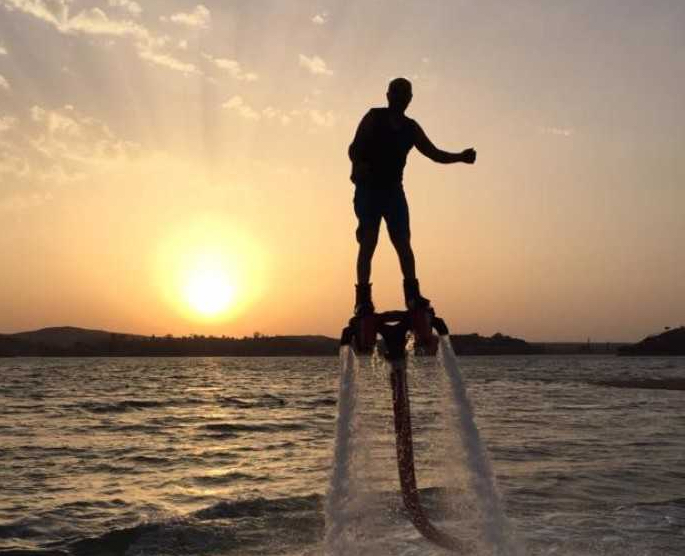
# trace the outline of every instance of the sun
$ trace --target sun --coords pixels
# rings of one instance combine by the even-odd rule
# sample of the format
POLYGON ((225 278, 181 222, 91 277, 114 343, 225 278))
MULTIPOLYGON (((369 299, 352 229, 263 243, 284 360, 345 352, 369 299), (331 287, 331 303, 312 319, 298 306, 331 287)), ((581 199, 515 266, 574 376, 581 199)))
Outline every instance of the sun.
POLYGON ((203 324, 218 325, 235 319, 242 314, 260 298, 264 289, 266 272, 264 267, 262 250, 254 237, 239 231, 235 225, 228 226, 219 219, 204 218, 179 224, 160 244, 156 265, 156 280, 160 293, 169 305, 187 321, 203 324))
POLYGON ((219 315, 230 309, 235 297, 235 286, 231 283, 231 279, 227 272, 223 270, 217 262, 201 262, 196 268, 190 269, 186 278, 183 294, 186 303, 201 316, 212 317, 219 315))

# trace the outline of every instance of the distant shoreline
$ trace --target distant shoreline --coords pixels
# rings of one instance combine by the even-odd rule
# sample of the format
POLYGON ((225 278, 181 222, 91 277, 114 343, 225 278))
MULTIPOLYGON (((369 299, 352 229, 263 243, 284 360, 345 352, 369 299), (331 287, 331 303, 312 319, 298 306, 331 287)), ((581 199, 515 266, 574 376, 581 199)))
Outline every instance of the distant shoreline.
MULTIPOLYGON (((0 357, 206 357, 211 356, 266 357, 337 356, 339 347, 338 339, 321 335, 283 336, 268 336, 257 333, 253 336, 240 338, 197 335, 179 337, 169 336, 147 336, 73 327, 54 327, 11 334, 0 334, 0 357)), ((463 356, 483 355, 617 355, 626 352, 633 354, 639 344, 612 342, 530 342, 498 333, 489 337, 473 334, 450 335, 456 354, 463 356)))

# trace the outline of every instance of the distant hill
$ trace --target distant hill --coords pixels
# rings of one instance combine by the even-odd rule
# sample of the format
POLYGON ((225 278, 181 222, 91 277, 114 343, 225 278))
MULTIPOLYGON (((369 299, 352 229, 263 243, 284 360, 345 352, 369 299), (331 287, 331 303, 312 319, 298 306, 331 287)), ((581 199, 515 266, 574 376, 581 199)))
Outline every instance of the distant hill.
MULTIPOLYGON (((198 335, 175 337, 171 335, 161 336, 146 336, 72 327, 55 327, 32 331, 0 335, 0 356, 325 356, 338 354, 339 340, 320 335, 280 336, 268 336, 256 334, 252 337, 235 338, 198 335)), ((508 355, 542 353, 541 349, 522 340, 497 333, 491 337, 484 337, 477 334, 454 335, 450 337, 456 352, 461 355, 508 355)))
MULTIPOLYGON (((96 344, 108 340, 112 333, 107 331, 87 329, 75 327, 65 326, 63 327, 53 327, 45 328, 33 331, 21 332, 9 335, 10 337, 27 342, 49 347, 66 348, 70 348, 79 343, 86 344, 96 344)), ((142 338, 144 336, 128 335, 127 336, 142 338)))
POLYGON ((584 342, 535 342, 530 345, 540 349, 543 353, 551 355, 588 354, 595 354, 616 355, 621 347, 627 345, 625 342, 584 342))
POLYGON ((0 335, 0 356, 206 356, 243 356, 336 355, 338 351, 338 340, 318 335, 288 336, 266 336, 257 334, 253 337, 235 338, 198 335, 175 337, 171 335, 161 336, 146 336, 72 327, 55 327, 32 331, 0 335))
POLYGON ((542 349, 529 343, 524 340, 497 333, 490 337, 484 337, 475 333, 463 335, 451 335, 450 337, 454 350, 457 355, 519 355, 543 353, 542 349))
POLYGON ((640 355, 663 356, 680 356, 685 355, 685 327, 679 327, 659 334, 650 336, 635 344, 624 346, 619 349, 619 355, 640 355))

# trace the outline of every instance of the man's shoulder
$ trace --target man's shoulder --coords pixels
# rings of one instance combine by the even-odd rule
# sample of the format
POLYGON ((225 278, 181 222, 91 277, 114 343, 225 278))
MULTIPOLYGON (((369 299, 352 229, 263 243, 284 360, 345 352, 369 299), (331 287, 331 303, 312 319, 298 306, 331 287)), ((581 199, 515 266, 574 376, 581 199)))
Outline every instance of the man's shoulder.
POLYGON ((377 119, 375 118, 381 117, 386 113, 388 109, 383 107, 373 107, 368 110, 368 111, 366 115, 370 118, 377 119))
POLYGON ((420 126, 416 120, 405 115, 406 120, 405 120, 407 124, 416 129, 420 128, 420 126))

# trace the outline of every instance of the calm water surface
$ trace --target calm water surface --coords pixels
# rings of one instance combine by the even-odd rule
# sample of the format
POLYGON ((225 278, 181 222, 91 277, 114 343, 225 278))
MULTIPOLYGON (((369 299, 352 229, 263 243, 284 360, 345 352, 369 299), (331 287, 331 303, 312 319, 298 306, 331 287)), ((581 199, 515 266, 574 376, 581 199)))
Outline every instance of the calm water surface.
MULTIPOLYGON (((21 554, 138 555, 321 554, 324 526, 323 509, 333 449, 339 364, 337 358, 163 358, 41 359, 0 359, 0 552, 21 554)), ((571 555, 671 556, 685 554, 685 392, 597 386, 592 381, 612 379, 620 382, 642 377, 685 377, 684 358, 623 358, 592 356, 464 357, 461 361, 482 437, 487 444, 508 513, 528 554, 571 555)), ((366 483, 393 495, 397 490, 388 388, 383 369, 365 359, 360 372, 361 443, 367 444, 366 483)), ((427 496, 444 480, 445 461, 438 434, 450 434, 442 427, 443 387, 434 361, 427 359, 413 362, 411 381, 419 481, 427 496)), ((442 554, 412 537, 406 545, 398 538, 392 554, 442 554)))

